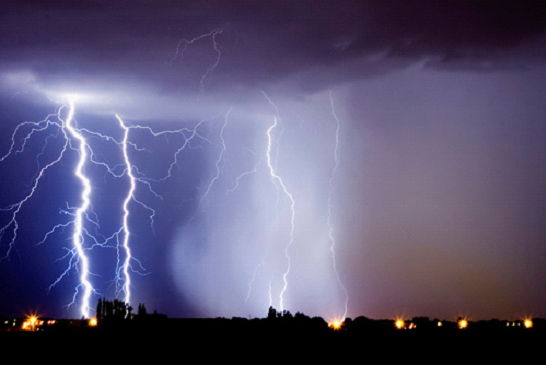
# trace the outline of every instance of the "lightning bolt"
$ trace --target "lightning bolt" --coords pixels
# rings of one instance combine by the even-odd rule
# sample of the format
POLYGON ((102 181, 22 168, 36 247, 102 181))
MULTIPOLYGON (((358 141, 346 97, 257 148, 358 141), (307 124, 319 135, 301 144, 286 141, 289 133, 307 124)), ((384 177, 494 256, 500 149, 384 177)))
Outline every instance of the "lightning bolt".
MULTIPOLYGON (((159 182, 164 181, 172 177, 172 170, 178 163, 178 156, 187 148, 191 148, 191 142, 195 139, 199 139, 210 144, 213 144, 209 139, 199 133, 198 129, 207 121, 211 121, 220 116, 218 115, 208 119, 199 121, 192 129, 186 127, 176 130, 168 130, 157 132, 147 126, 134 125, 128 128, 133 129, 141 129, 146 130, 154 137, 167 136, 173 134, 179 134, 183 136, 184 140, 181 147, 175 151, 173 160, 169 167, 165 176, 159 179, 142 178, 142 183, 149 182, 159 182)), ((135 146, 136 150, 142 151, 142 149, 135 146)), ((154 192, 155 196, 160 196, 154 192)))
POLYGON ((156 197, 162 198, 155 193, 145 178, 135 176, 129 160, 128 146, 132 146, 139 151, 143 151, 128 140, 130 127, 126 127, 122 120, 116 115, 121 127, 125 133, 122 143, 111 137, 84 129, 78 129, 75 125, 75 98, 71 97, 68 104, 68 112, 65 119, 61 118, 61 113, 67 106, 60 107, 57 113, 48 115, 45 119, 39 122, 23 122, 16 127, 11 137, 11 144, 7 153, 0 158, 0 162, 5 161, 9 156, 21 153, 34 135, 52 128, 58 128, 57 132, 46 137, 44 148, 37 154, 38 170, 32 181, 31 190, 23 199, 0 210, 11 212, 10 220, 0 230, 0 240, 12 227, 12 233, 6 253, 0 260, 9 259, 18 237, 19 224, 17 218, 21 209, 34 195, 40 182, 48 169, 62 160, 68 149, 77 151, 79 158, 72 174, 81 182, 82 190, 80 194, 81 203, 76 207, 68 207, 59 213, 73 217, 66 222, 55 225, 36 245, 42 245, 56 231, 73 225, 73 231, 71 235, 72 248, 62 248, 67 252, 55 261, 68 260, 68 266, 49 287, 49 291, 59 283, 73 268, 79 273, 79 283, 76 287, 71 302, 66 306, 71 307, 81 297, 80 315, 89 318, 91 295, 96 292, 90 281, 90 261, 86 253, 97 246, 116 249, 118 256, 118 264, 116 270, 116 286, 123 272, 124 281, 122 290, 125 294, 125 302, 130 303, 130 270, 142 274, 130 265, 133 260, 143 269, 142 264, 132 256, 129 244, 130 233, 128 224, 129 212, 129 204, 132 200, 151 212, 150 218, 153 230, 154 210, 135 198, 136 183, 140 182, 146 185, 156 197), (123 208, 123 226, 110 236, 99 241, 98 235, 99 223, 97 215, 92 211, 91 198, 92 190, 90 178, 85 174, 85 166, 90 163, 105 167, 108 173, 119 179, 126 173, 130 181, 130 188, 124 201, 123 208), (98 160, 83 133, 99 138, 112 141, 123 148, 124 170, 119 175, 115 171, 120 165, 111 168, 105 163, 98 160), (62 148, 49 163, 41 168, 39 160, 46 150, 50 138, 56 138, 61 134, 64 141, 62 148), (125 251, 125 259, 120 266, 119 250, 120 246, 125 251), (86 221, 94 225, 96 233, 91 233, 84 224, 86 221), (23 130, 31 127, 22 138, 17 139, 23 130), (51 121, 51 117, 56 117, 59 122, 51 121), (117 245, 108 244, 117 239, 117 245), (119 239, 123 234, 123 239, 121 245, 119 239), (85 238, 90 238, 89 243, 85 238))
POLYGON ((175 54, 168 64, 172 66, 173 62, 179 57, 183 59, 186 50, 188 46, 203 38, 208 37, 212 38, 213 47, 217 55, 217 58, 213 65, 207 69, 205 73, 201 76, 198 100, 199 101, 200 96, 204 93, 205 87, 205 81, 207 77, 211 77, 214 70, 218 65, 221 58, 221 54, 220 47, 216 39, 217 36, 223 32, 223 29, 218 29, 210 32, 206 34, 203 34, 190 40, 184 39, 180 40, 176 48, 175 54))
POLYGON ((129 242, 130 233, 128 224, 129 212, 128 206, 131 200, 133 199, 136 188, 136 179, 132 173, 132 167, 128 157, 127 144, 129 129, 125 125, 122 119, 116 114, 116 115, 121 127, 124 131, 124 136, 122 144, 123 148, 123 154, 126 166, 126 171, 130 181, 130 188, 123 205, 124 214, 123 219, 123 228, 124 232, 123 245, 126 255, 124 264, 122 265, 125 280, 124 287, 125 298, 124 302, 128 304, 130 303, 130 288, 131 282, 129 273, 130 263, 132 257, 129 242))
MULTIPOLYGON (((17 216, 23 206, 34 194, 40 180, 44 175, 47 170, 61 160, 68 146, 68 139, 66 139, 63 147, 57 158, 42 168, 34 179, 34 183, 31 188, 30 192, 20 201, 0 210, 3 211, 12 211, 11 217, 7 224, 0 228, 0 239, 2 239, 7 230, 13 226, 12 236, 5 255, 0 260, 9 259, 14 244, 17 239, 17 235, 19 228, 19 224, 17 221, 17 216)), ((49 121, 49 118, 53 115, 49 115, 46 119, 40 122, 23 122, 17 126, 11 137, 11 145, 9 150, 0 160, 2 162, 12 154, 23 152, 27 142, 36 131, 43 131, 50 126, 53 125, 61 127, 58 123, 49 121), (31 126, 31 131, 23 138, 23 142, 20 149, 14 152, 15 144, 15 138, 20 129, 25 126, 31 126)), ((58 117, 59 113, 54 116, 58 117)))
POLYGON ((129 156, 128 147, 131 146, 137 151, 148 151, 143 148, 139 148, 136 144, 129 141, 129 130, 132 128, 144 128, 140 126, 127 127, 121 118, 116 113, 116 117, 121 128, 124 132, 124 136, 121 142, 116 141, 114 138, 97 132, 81 129, 81 130, 95 137, 112 142, 121 147, 124 160, 124 164, 119 164, 112 168, 103 162, 97 161, 93 153, 90 156, 90 161, 97 165, 105 167, 108 173, 117 178, 122 178, 126 173, 129 178, 130 186, 122 207, 124 213, 121 228, 103 243, 98 243, 97 239, 91 236, 94 241, 93 247, 97 245, 104 247, 115 248, 117 255, 117 262, 114 281, 116 285, 116 299, 122 291, 125 295, 124 303, 130 304, 131 292, 131 279, 129 271, 142 275, 148 274, 140 261, 133 256, 129 244, 130 237, 131 235, 128 222, 129 212, 128 204, 132 201, 140 205, 146 210, 150 212, 149 216, 152 232, 155 233, 154 226, 154 222, 155 210, 136 198, 135 193, 137 182, 145 185, 148 189, 156 198, 163 199, 160 195, 155 192, 152 188, 149 180, 140 173, 137 168, 130 163, 129 156), (112 246, 105 245, 115 237, 118 245, 112 246), (120 257, 120 246, 125 253, 125 260, 122 261, 120 257), (114 171, 120 166, 124 167, 123 171, 119 174, 114 171), (140 270, 133 267, 130 262, 134 262, 139 265, 140 270), (140 174, 139 178, 133 174, 133 170, 140 174), (123 236, 120 245, 120 238, 123 231, 123 236))
MULTIPOLYGON (((258 168, 261 164, 262 163, 262 159, 260 159, 255 165, 253 169, 249 171, 244 172, 237 176, 235 180, 235 184, 233 188, 228 190, 227 192, 232 193, 236 191, 238 189, 240 180, 244 177, 248 175, 255 174, 258 172, 258 168)), ((249 151, 255 156, 256 154, 250 150, 247 151, 249 151)))
POLYGON ((336 114, 333 96, 330 90, 329 96, 332 115, 336 123, 336 125, 334 155, 334 164, 329 181, 328 208, 328 213, 327 220, 329 231, 329 237, 331 244, 330 249, 332 256, 333 267, 338 283, 343 290, 345 295, 345 311, 341 320, 345 320, 348 310, 348 303, 349 297, 346 288, 341 281, 336 265, 335 249, 336 243, 334 235, 334 229, 331 221, 332 211, 332 201, 334 186, 334 181, 339 162, 338 158, 339 136, 341 125, 339 119, 336 114))
POLYGON ((222 148, 218 158, 215 165, 216 169, 216 175, 212 179, 209 184, 204 194, 201 199, 201 201, 207 198, 210 191, 215 181, 219 178, 220 174, 220 164, 222 160, 227 149, 225 141, 223 134, 226 127, 228 123, 228 118, 233 108, 230 108, 225 116, 224 123, 222 126, 220 133, 220 137, 222 145, 222 148))
MULTIPOLYGON (((274 168, 271 160, 272 140, 272 131, 277 128, 278 124, 277 117, 274 117, 274 122, 267 131, 267 137, 268 141, 267 148, 267 163, 272 180, 277 188, 279 184, 282 190, 291 203, 291 222, 290 237, 289 241, 285 247, 284 252, 287 259, 287 269, 283 276, 283 282, 284 284, 280 294, 280 307, 281 313, 284 309, 284 294, 288 287, 288 283, 287 278, 291 268, 291 260, 288 251, 294 240, 295 220, 295 201, 292 194, 289 192, 282 179, 276 172, 276 168, 274 168)), ((279 116, 279 111, 277 107, 263 90, 262 93, 266 99, 275 109, 279 116)))
POLYGON ((0 162, 2 162, 13 153, 14 154, 21 153, 23 152, 27 142, 32 136, 36 132, 46 131, 45 130, 52 125, 60 126, 58 123, 53 122, 48 120, 53 116, 58 117, 60 114, 50 114, 43 121, 37 122, 23 122, 17 126, 12 134, 11 140, 12 142, 8 151, 4 156, 0 158, 0 162), (15 147, 15 138, 19 130, 23 127, 28 125, 32 126, 31 131, 22 139, 23 143, 21 145, 20 149, 13 151, 15 147))
POLYGON ((80 286, 83 287, 83 296, 81 308, 81 313, 85 318, 89 318, 89 303, 93 288, 88 279, 89 271, 89 262, 87 257, 84 252, 83 243, 83 218, 87 211, 90 205, 91 185, 90 181, 84 173, 84 168, 87 158, 87 144, 85 139, 73 126, 74 102, 71 98, 69 112, 64 125, 73 137, 79 141, 79 150, 80 158, 74 173, 81 181, 83 188, 81 195, 82 203, 76 212, 76 218, 74 222, 75 226, 72 241, 77 253, 78 261, 81 263, 80 268, 80 286))
MULTIPOLYGON (((31 188, 30 192, 20 201, 5 208, 0 209, 0 211, 12 211, 11 218, 7 224, 0 228, 0 241, 8 229, 13 226, 13 232, 12 237, 5 255, 0 260, 9 259, 15 242, 16 242, 19 226, 17 219, 18 214, 23 206, 34 194, 38 186, 40 180, 48 169, 60 161, 69 146, 69 141, 64 130, 60 124, 56 122, 49 121, 49 118, 54 115, 49 115, 45 120, 37 123, 33 122, 25 122, 18 125, 12 135, 12 143, 7 154, 3 156, 0 160, 2 162, 13 153, 15 154, 23 151, 27 142, 36 131, 42 131, 51 126, 56 126, 60 128, 65 138, 65 143, 62 148, 56 159, 46 165, 40 170, 34 179, 34 183, 31 188), (15 137, 20 128, 29 125, 32 127, 30 132, 24 138, 21 148, 13 152, 15 144, 15 137)), ((60 115, 62 109, 61 107, 55 116, 60 119, 59 115, 60 115)))

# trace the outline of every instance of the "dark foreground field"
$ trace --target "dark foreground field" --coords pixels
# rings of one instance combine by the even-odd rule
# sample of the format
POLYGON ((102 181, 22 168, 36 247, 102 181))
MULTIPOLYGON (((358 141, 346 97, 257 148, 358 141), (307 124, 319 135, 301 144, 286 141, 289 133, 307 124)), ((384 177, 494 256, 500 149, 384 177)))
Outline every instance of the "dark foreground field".
POLYGON ((261 363, 272 359, 287 360, 293 357, 309 360, 354 360, 350 363, 377 363, 383 361, 420 359, 440 362, 451 361, 468 361, 475 357, 494 359, 514 358, 520 360, 530 353, 540 354, 546 339, 546 330, 542 320, 535 319, 533 328, 527 329, 522 323, 494 320, 483 322, 469 322, 467 329, 459 329, 456 322, 444 322, 439 326, 438 321, 420 317, 406 323, 405 329, 396 329, 394 320, 373 320, 362 317, 347 321, 339 330, 334 330, 321 318, 301 317, 253 319, 171 319, 159 316, 145 319, 126 321, 107 319, 92 328, 85 320, 59 320, 56 327, 33 332, 17 331, 0 331, 0 344, 3 350, 26 348, 30 355, 52 355, 96 359, 108 358, 118 361, 141 361, 152 357, 157 360, 168 359, 177 363, 194 363, 208 360, 227 359, 238 359, 261 363))

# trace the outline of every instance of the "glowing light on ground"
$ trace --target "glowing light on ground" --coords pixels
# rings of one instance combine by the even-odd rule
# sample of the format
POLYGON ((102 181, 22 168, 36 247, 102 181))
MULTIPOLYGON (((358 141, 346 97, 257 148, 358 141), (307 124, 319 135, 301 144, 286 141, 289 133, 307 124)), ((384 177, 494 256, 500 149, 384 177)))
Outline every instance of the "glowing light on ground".
POLYGON ((468 327, 468 321, 465 319, 461 319, 458 321, 458 325, 459 329, 464 329, 468 327))
POLYGON ((22 328, 24 330, 30 331, 34 331, 36 330, 36 326, 39 325, 43 324, 43 321, 40 322, 36 316, 30 316, 24 323, 23 321, 22 328))
POLYGON ((405 324, 404 320, 400 319, 397 319, 395 322, 395 327, 398 329, 403 329, 405 328, 405 324))
POLYGON ((333 329, 335 330, 339 330, 343 326, 343 322, 337 319, 333 321, 328 323, 328 327, 333 329))
POLYGON ((533 323, 532 320, 529 319, 525 319, 523 325, 524 323, 524 327, 528 329, 533 327, 533 323))

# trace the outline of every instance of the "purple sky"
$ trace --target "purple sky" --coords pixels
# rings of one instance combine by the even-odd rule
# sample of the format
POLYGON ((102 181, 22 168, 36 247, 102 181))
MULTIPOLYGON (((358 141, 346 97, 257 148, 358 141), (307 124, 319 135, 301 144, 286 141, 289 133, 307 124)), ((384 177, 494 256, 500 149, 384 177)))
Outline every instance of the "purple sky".
MULTIPOLYGON (((106 164, 119 178, 109 174, 105 166, 86 162, 85 171, 92 183, 92 212, 83 226, 97 238, 108 238, 121 228, 129 182, 120 145, 92 134, 105 134, 119 142, 124 138, 116 113, 130 126, 128 150, 134 174, 142 177, 129 208, 130 243, 133 254, 131 281, 131 301, 174 317, 265 316, 270 305, 288 310, 326 318, 343 316, 347 291, 347 316, 381 318, 424 316, 452 319, 462 315, 472 319, 545 317, 546 251, 546 7, 542 1, 481 1, 46 1, 4 1, 0 3, 0 156, 0 195, 1 257, 8 253, 15 229, 13 205, 30 194, 38 171, 56 159, 65 141, 61 129, 53 125, 30 135, 30 127, 22 127, 15 136, 15 150, 25 149, 7 156, 17 124, 41 121, 64 105, 60 118, 66 120, 69 95, 76 95, 75 118, 97 162, 106 164), (148 126, 156 132, 187 129, 181 132, 155 136, 135 126, 148 126), (169 168, 193 129, 197 134, 176 157, 168 178, 169 168), (153 230, 149 210, 155 210, 153 230)), ((36 190, 16 214, 17 236, 8 257, 0 262, 0 315, 17 316, 33 311, 56 317, 81 317, 82 290, 72 299, 81 274, 80 261, 69 269, 74 224, 52 233, 43 244, 37 245, 56 224, 67 224, 81 201, 82 184, 73 174, 78 158, 76 142, 71 140, 72 148, 38 180, 36 190), (65 276, 48 291, 48 287, 68 269, 65 276)), ((100 296, 115 298, 117 258, 125 255, 113 239, 107 248, 93 247, 90 236, 84 236, 93 287, 92 308, 100 296)))

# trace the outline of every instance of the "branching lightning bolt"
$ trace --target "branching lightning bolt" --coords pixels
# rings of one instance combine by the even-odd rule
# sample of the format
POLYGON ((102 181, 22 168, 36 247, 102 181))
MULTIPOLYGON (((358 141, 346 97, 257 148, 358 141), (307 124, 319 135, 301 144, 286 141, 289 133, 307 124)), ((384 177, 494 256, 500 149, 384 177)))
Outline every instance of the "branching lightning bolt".
POLYGON ((142 177, 136 177, 133 173, 133 168, 130 163, 127 150, 129 145, 140 151, 136 145, 128 141, 129 129, 118 116, 116 116, 125 134, 122 142, 118 142, 111 137, 95 132, 75 127, 74 112, 74 99, 70 97, 67 117, 63 120, 60 113, 67 107, 63 105, 56 114, 52 114, 40 122, 23 122, 17 126, 11 137, 11 144, 8 152, 0 158, 1 163, 10 156, 22 152, 34 134, 56 127, 58 132, 49 135, 43 148, 36 158, 39 166, 39 157, 43 155, 50 138, 58 136, 60 131, 64 140, 62 148, 52 161, 40 168, 33 179, 30 191, 23 199, 0 210, 11 211, 10 221, 0 229, 0 240, 11 227, 12 233, 6 253, 0 260, 10 258, 10 254, 18 237, 19 224, 17 218, 22 207, 33 197, 42 178, 49 168, 61 161, 68 149, 76 151, 80 157, 73 173, 81 183, 82 187, 80 206, 68 208, 59 212, 74 217, 67 222, 58 224, 45 234, 42 240, 35 245, 40 245, 46 242, 51 234, 60 229, 65 229, 69 226, 74 226, 71 238, 72 248, 62 248, 67 252, 56 261, 68 259, 68 266, 49 287, 49 291, 58 284, 69 272, 73 267, 79 274, 79 283, 76 287, 69 308, 81 295, 81 316, 88 318, 90 311, 90 299, 92 294, 96 292, 88 278, 91 274, 89 258, 86 253, 97 246, 116 249, 118 253, 118 265, 116 271, 116 285, 120 278, 120 272, 123 272, 124 281, 123 288, 126 303, 130 301, 130 288, 131 284, 129 270, 142 274, 131 266, 131 261, 135 261, 143 268, 140 262, 131 255, 129 243, 130 233, 128 224, 129 210, 128 205, 132 200, 151 212, 150 219, 153 227, 154 210, 134 197, 137 181, 145 184, 156 197, 162 198, 153 191, 148 180, 142 177), (85 166, 89 162, 106 168, 107 173, 119 178, 127 172, 130 180, 130 188, 123 205, 124 214, 122 227, 110 236, 101 240, 97 238, 99 226, 98 217, 92 212, 91 197, 91 182, 85 173, 85 166), (115 171, 119 165, 111 168, 105 163, 97 160, 84 134, 112 141, 123 148, 125 170, 118 175, 115 171), (125 259, 121 267, 119 259, 120 238, 123 232, 123 241, 121 245, 125 252, 125 259), (26 126, 31 128, 19 141, 19 148, 16 137, 26 126), (88 222, 95 226, 95 234, 91 233, 83 223, 88 222), (117 246, 108 243, 117 239, 117 246), (59 122, 50 120, 54 115, 59 122), (85 246, 86 238, 92 239, 85 246))
POLYGON ((93 288, 88 279, 89 271, 89 262, 87 257, 84 252, 83 243, 83 217, 86 213, 90 205, 91 185, 90 181, 84 173, 84 168, 87 158, 87 144, 85 138, 72 126, 74 111, 74 103, 71 99, 69 113, 64 124, 66 128, 74 138, 79 141, 79 147, 80 159, 74 173, 80 180, 84 188, 81 195, 82 201, 81 206, 77 209, 73 237, 73 245, 77 253, 78 260, 81 264, 80 269, 80 281, 84 291, 81 308, 81 313, 85 318, 89 318, 89 303, 93 288))
POLYGON ((220 137, 222 144, 222 149, 217 161, 215 165, 216 169, 216 174, 212 179, 207 187, 207 188, 204 194, 201 199, 202 200, 207 199, 209 193, 215 181, 219 178, 220 174, 220 164, 222 160, 227 149, 225 141, 223 134, 226 127, 228 123, 228 119, 230 112, 231 114, 232 109, 230 108, 226 114, 225 116, 224 123, 222 126, 220 133, 220 137))
POLYGON ((331 244, 330 249, 332 256, 333 268, 335 272, 337 280, 345 295, 345 311, 343 315, 342 320, 346 318, 348 310, 348 303, 349 297, 346 288, 341 281, 336 265, 335 248, 334 228, 331 222, 332 210, 332 200, 334 185, 334 180, 339 163, 338 160, 339 136, 341 126, 335 110, 334 100, 331 91, 329 95, 332 114, 336 123, 335 143, 334 154, 334 165, 329 182, 328 207, 328 215, 327 220, 329 231, 329 237, 331 244))
POLYGON ((130 271, 143 275, 148 274, 140 271, 145 271, 140 261, 135 258, 131 253, 129 242, 131 235, 128 222, 129 212, 128 206, 131 201, 135 202, 151 213, 149 216, 152 232, 155 232, 154 227, 154 222, 155 210, 136 198, 135 193, 137 182, 144 184, 155 197, 162 199, 162 197, 153 190, 148 179, 144 177, 139 173, 137 168, 130 163, 129 156, 128 147, 131 146, 137 151, 146 151, 128 140, 130 128, 150 128, 138 126, 127 127, 120 117, 116 115, 119 123, 124 132, 123 140, 119 142, 112 137, 84 129, 80 129, 93 136, 109 141, 113 141, 116 145, 121 146, 124 159, 124 164, 119 164, 111 169, 106 163, 97 161, 92 153, 90 157, 90 161, 107 169, 107 173, 117 178, 123 177, 126 173, 129 178, 130 184, 129 190, 122 206, 123 212, 123 222, 121 228, 103 243, 98 243, 94 237, 95 245, 99 245, 104 247, 107 242, 113 238, 117 238, 117 245, 108 247, 116 249, 117 257, 117 262, 114 281, 116 285, 116 298, 122 291, 125 295, 124 303, 130 304, 130 290, 131 286, 130 271), (122 261, 120 257, 120 245, 125 253, 125 259, 122 261), (115 173, 116 168, 121 166, 125 167, 120 174, 115 173), (139 265, 140 270, 134 268, 131 264, 132 261, 139 265), (133 174, 133 169, 142 176, 138 177, 133 174), (123 237, 121 245, 120 243, 120 237, 123 231, 123 237))
POLYGON ((53 115, 49 115, 44 121, 38 122, 24 122, 18 125, 14 131, 12 135, 12 142, 9 150, 4 156, 0 158, 0 162, 2 162, 13 153, 15 154, 23 152, 27 142, 35 132, 39 132, 43 131, 49 127, 52 122, 49 121, 49 118, 53 115), (20 149, 14 152, 15 142, 15 137, 20 128, 27 125, 35 126, 35 128, 32 128, 30 132, 23 138, 23 142, 20 149), (41 126, 44 122, 45 126, 41 126))
MULTIPOLYGON (((256 174, 261 163, 262 163, 263 159, 260 159, 255 165, 253 169, 249 171, 244 172, 237 176, 235 180, 235 184, 233 188, 228 190, 227 192, 232 193, 236 191, 238 189, 240 180, 247 175, 256 174)), ((254 156, 256 155, 253 151, 249 150, 254 156)))
POLYGON ((179 57, 179 54, 182 59, 186 50, 187 46, 203 38, 211 36, 212 37, 213 47, 217 54, 217 58, 213 65, 207 69, 207 70, 202 76, 200 80, 199 98, 204 92, 205 88, 204 82, 205 83, 206 78, 211 76, 214 70, 218 65, 220 61, 221 57, 220 47, 216 39, 217 35, 222 33, 224 29, 217 29, 205 34, 203 34, 190 40, 182 39, 177 45, 176 49, 175 54, 171 60, 169 61, 169 65, 172 65, 175 60, 179 57))
MULTIPOLYGON (((40 180, 48 169, 57 163, 61 160, 69 145, 69 141, 63 128, 62 131, 65 138, 65 143, 56 159, 43 167, 39 172, 35 178, 29 194, 20 201, 5 208, 0 209, 2 211, 13 211, 10 221, 0 229, 0 240, 2 239, 6 231, 13 225, 13 235, 11 240, 8 245, 8 249, 5 255, 0 260, 9 259, 11 251, 16 240, 19 226, 17 219, 17 216, 23 206, 34 194, 38 186, 40 180)), ((26 143, 33 133, 38 130, 42 130, 50 125, 55 125, 58 127, 62 127, 57 123, 49 121, 50 114, 44 121, 36 123, 32 122, 25 122, 17 126, 17 127, 12 135, 12 143, 10 147, 9 152, 0 159, 0 162, 4 161, 13 151, 15 144, 15 137, 18 131, 22 126, 29 125, 33 126, 31 132, 23 139, 23 143, 20 150, 18 150, 14 153, 23 152, 26 143), (45 123, 46 127, 42 127, 43 123, 45 123)), ((62 107, 55 116, 59 117, 62 107)))
POLYGON ((125 261, 122 267, 125 281, 124 286, 125 299, 124 302, 128 304, 130 303, 130 287, 131 283, 129 274, 130 262, 132 258, 129 243, 130 232, 128 222, 129 212, 128 205, 133 198, 136 187, 136 180, 132 173, 132 167, 128 156, 127 147, 127 143, 129 131, 120 117, 116 115, 121 127, 124 131, 123 146, 123 154, 126 166, 126 171, 130 181, 130 189, 124 201, 123 208, 124 212, 123 221, 124 238, 123 239, 123 246, 126 256, 125 261))
MULTIPOLYGON (((178 164, 178 155, 184 150, 189 147, 192 141, 196 138, 198 138, 210 144, 212 144, 210 140, 203 136, 198 132, 199 127, 204 123, 208 121, 212 121, 215 117, 216 118, 220 116, 218 115, 206 120, 202 120, 196 124, 193 129, 186 128, 182 128, 177 130, 168 130, 164 131, 156 132, 147 126, 142 126, 138 125, 127 127, 133 129, 144 129, 150 132, 151 135, 155 137, 164 136, 171 134, 180 134, 185 137, 184 141, 182 145, 174 154, 174 158, 167 171, 167 173, 164 177, 155 180, 150 178, 142 178, 141 182, 145 183, 146 182, 149 186, 149 181, 153 181, 157 182, 164 181, 171 178, 174 166, 178 164), (187 132, 190 136, 185 136, 187 132)), ((137 148, 137 150, 143 150, 138 148, 137 148)), ((155 192, 153 193, 158 196, 155 192)))
MULTIPOLYGON (((295 220, 295 201, 292 194, 288 190, 280 176, 276 174, 276 168, 273 167, 271 159, 272 139, 272 132, 278 125, 277 117, 275 117, 274 122, 267 131, 268 142, 267 149, 267 164, 269 168, 270 174, 274 183, 278 188, 277 183, 281 187, 283 192, 289 199, 291 203, 291 223, 290 238, 288 243, 285 248, 284 252, 288 262, 286 271, 283 275, 283 281, 284 283, 283 288, 280 294, 280 305, 281 313, 284 309, 284 298, 283 296, 288 287, 287 277, 290 271, 291 265, 290 257, 288 251, 294 240, 295 220)), ((277 107, 263 90, 262 93, 266 99, 276 110, 278 115, 280 114, 277 107)))

